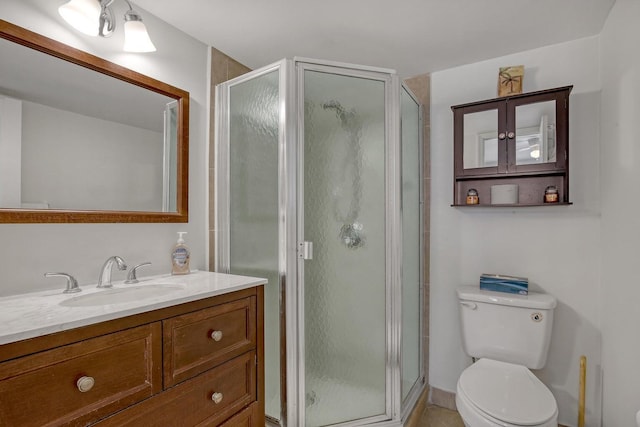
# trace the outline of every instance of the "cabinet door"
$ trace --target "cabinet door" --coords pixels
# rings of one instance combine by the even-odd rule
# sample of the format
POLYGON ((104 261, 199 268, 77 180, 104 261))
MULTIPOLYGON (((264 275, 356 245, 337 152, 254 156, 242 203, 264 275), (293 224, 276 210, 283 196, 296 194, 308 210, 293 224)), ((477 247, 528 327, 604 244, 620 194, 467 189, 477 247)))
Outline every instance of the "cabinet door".
POLYGON ((567 164, 568 138, 568 90, 511 99, 508 101, 507 116, 507 150, 508 172, 513 173, 548 171, 555 171, 564 172, 567 164))
POLYGON ((503 173, 507 173, 506 125, 507 119, 506 100, 497 100, 492 102, 454 107, 454 164, 456 176, 471 176, 503 173))

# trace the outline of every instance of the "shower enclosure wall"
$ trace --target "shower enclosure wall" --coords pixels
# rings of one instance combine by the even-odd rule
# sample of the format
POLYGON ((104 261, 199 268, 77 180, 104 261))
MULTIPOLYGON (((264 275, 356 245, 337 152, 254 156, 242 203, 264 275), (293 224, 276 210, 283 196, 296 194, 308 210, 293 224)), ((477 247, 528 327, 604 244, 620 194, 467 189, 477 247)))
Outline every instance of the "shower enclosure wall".
POLYGON ((422 180, 421 107, 392 70, 304 59, 285 60, 216 86, 216 271, 269 278, 265 293, 266 413, 271 422, 285 426, 370 425, 401 426, 424 387, 422 344, 422 180))

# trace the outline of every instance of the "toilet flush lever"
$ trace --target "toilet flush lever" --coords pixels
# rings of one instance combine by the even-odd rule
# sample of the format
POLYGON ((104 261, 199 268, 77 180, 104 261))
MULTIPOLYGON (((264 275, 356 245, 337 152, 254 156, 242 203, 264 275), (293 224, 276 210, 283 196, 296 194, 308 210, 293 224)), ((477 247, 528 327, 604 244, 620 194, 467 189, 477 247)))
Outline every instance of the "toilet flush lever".
POLYGON ((304 242, 299 242, 298 247, 298 259, 306 260, 310 260, 313 259, 313 242, 307 241, 302 241, 304 242))
POLYGON ((475 303, 463 301, 461 301, 460 304, 465 307, 472 309, 472 310, 476 310, 477 308, 477 304, 475 303))

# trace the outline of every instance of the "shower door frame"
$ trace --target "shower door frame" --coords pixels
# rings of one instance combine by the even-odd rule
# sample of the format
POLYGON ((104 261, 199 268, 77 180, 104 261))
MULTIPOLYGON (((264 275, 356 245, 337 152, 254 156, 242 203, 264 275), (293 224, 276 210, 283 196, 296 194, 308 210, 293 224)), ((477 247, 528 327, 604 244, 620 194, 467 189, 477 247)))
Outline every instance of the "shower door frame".
MULTIPOLYGON (((411 387, 405 400, 400 395, 401 405, 401 416, 404 421, 411 414, 426 385, 426 360, 424 336, 425 318, 425 273, 424 269, 425 249, 424 241, 425 225, 425 203, 424 170, 425 166, 424 159, 424 106, 408 85, 403 82, 400 89, 400 106, 402 105, 401 94, 403 89, 418 106, 418 148, 419 166, 418 170, 419 176, 418 190, 419 194, 419 299, 419 373, 418 377, 411 387)), ((402 213, 403 206, 400 202, 400 218, 401 230, 403 230, 402 213)), ((400 108, 401 135, 400 146, 402 146, 402 108, 400 108)), ((402 149, 400 155, 400 180, 402 181, 402 149)), ((401 339, 399 353, 401 362, 402 354, 402 341, 401 339)), ((400 364, 400 374, 402 382, 402 362, 400 364)), ((405 259, 402 253, 403 246, 401 246, 401 259, 405 259)), ((401 278, 401 287, 405 279, 401 278)), ((402 335, 402 324, 401 322, 400 334, 402 335)), ((402 394, 402 386, 399 393, 402 394)), ((402 316, 402 303, 401 311, 402 316)))
MULTIPOLYGON (((303 58, 294 58, 294 65, 297 79, 295 108, 297 112, 297 140, 295 144, 297 153, 291 152, 291 156, 296 155, 298 164, 297 183, 303 183, 297 187, 297 241, 288 241, 298 247, 304 240, 304 75, 305 71, 315 71, 338 75, 384 82, 385 138, 385 321, 386 325, 385 374, 385 414, 334 424, 345 427, 375 423, 380 426, 386 425, 385 421, 391 421, 395 425, 399 425, 401 406, 401 371, 400 367, 401 307, 400 252, 393 249, 402 247, 400 207, 401 198, 400 155, 400 86, 398 77, 393 70, 303 58)), ((295 314, 297 326, 295 337, 296 342, 289 343, 297 348, 295 362, 296 366, 287 371, 290 374, 295 371, 296 402, 288 407, 288 414, 295 414, 298 427, 305 425, 305 394, 304 301, 304 261, 298 253, 296 273, 296 282, 287 289, 289 298, 295 292, 297 303, 295 314)), ((294 379, 288 374, 287 387, 292 387, 294 379)))
MULTIPOLYGON (((216 176, 224 176, 224 181, 218 178, 214 180, 215 214, 214 222, 216 231, 215 246, 215 271, 229 273, 231 264, 230 255, 230 164, 229 145, 230 141, 229 98, 231 87, 257 78, 275 71, 279 72, 278 171, 278 284, 280 315, 279 321, 280 337, 280 420, 267 416, 267 422, 276 425, 287 426, 287 398, 289 387, 287 379, 287 360, 295 356, 287 343, 287 337, 296 330, 293 324, 285 320, 290 305, 295 303, 295 297, 287 299, 286 295, 288 284, 287 274, 296 264, 296 255, 295 246, 288 245, 292 232, 295 239, 295 205, 296 181, 289 176, 296 176, 289 170, 296 171, 296 158, 290 156, 287 147, 296 144, 286 142, 290 138, 295 138, 295 105, 292 91, 295 75, 292 71, 293 60, 284 59, 217 85, 226 89, 215 91, 215 118, 216 119, 214 153, 216 176), (226 126, 219 126, 222 122, 226 126)), ((293 385, 291 390, 298 390, 293 385)))
MULTIPOLYGON (((420 311, 420 377, 409 394, 403 408, 401 382, 402 292, 401 273, 402 269, 401 156, 401 84, 394 70, 297 57, 279 61, 220 84, 226 90, 216 90, 215 164, 217 176, 225 177, 225 186, 220 178, 215 180, 215 271, 228 273, 230 269, 230 225, 229 110, 229 95, 231 87, 277 70, 279 71, 278 188, 278 285, 280 312, 280 420, 268 419, 271 423, 294 427, 305 426, 304 288, 304 260, 299 257, 298 244, 304 240, 304 210, 298 206, 304 203, 304 186, 297 183, 303 182, 304 138, 304 71, 308 70, 382 81, 385 85, 385 296, 386 347, 385 352, 385 413, 335 425, 349 427, 374 423, 380 427, 401 425, 402 418, 407 416, 423 388, 419 384, 424 385, 423 306, 420 311)), ((422 253, 420 257, 421 281, 421 301, 423 289, 423 258, 422 253)), ((423 149, 422 132, 419 132, 421 154, 423 149)), ((420 106, 412 92, 405 87, 420 106)))

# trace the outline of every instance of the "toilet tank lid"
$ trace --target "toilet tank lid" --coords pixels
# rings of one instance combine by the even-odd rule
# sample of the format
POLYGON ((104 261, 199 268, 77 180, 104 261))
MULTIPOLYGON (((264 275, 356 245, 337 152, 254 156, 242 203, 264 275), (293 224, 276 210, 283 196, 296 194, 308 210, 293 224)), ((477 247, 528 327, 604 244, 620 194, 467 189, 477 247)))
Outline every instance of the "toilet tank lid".
POLYGON ((557 303, 556 298, 548 294, 533 292, 529 292, 528 295, 522 295, 491 291, 482 290, 477 286, 462 286, 457 289, 457 295, 460 300, 502 305, 531 308, 540 309, 552 309, 556 307, 557 303))

